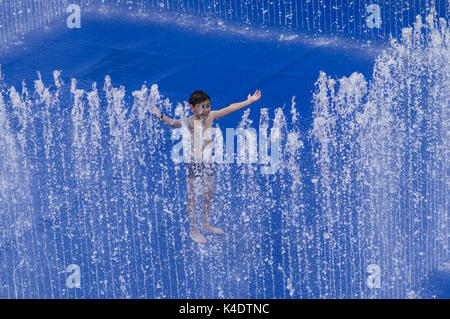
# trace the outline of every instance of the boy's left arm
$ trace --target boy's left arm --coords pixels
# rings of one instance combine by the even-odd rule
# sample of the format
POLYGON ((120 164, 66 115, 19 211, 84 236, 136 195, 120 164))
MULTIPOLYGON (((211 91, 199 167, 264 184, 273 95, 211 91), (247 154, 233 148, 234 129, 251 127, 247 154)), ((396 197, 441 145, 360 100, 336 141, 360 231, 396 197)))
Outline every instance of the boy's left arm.
POLYGON ((241 109, 257 101, 261 98, 261 92, 260 90, 256 90, 253 96, 249 94, 247 100, 242 102, 234 103, 226 107, 216 111, 212 111, 210 112, 214 114, 214 119, 218 119, 232 113, 241 109))

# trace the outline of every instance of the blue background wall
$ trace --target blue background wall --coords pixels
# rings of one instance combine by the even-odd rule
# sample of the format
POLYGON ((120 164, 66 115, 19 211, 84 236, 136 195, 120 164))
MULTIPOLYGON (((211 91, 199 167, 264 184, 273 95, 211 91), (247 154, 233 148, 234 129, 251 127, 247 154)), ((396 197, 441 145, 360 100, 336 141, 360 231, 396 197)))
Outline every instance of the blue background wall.
POLYGON ((179 15, 190 14, 207 18, 212 18, 265 27, 279 27, 286 30, 307 32, 313 34, 326 34, 371 40, 379 39, 386 40, 391 36, 400 37, 402 27, 411 26, 418 14, 424 16, 430 7, 434 5, 440 17, 447 18, 449 13, 449 2, 445 0, 396 0, 392 1, 380 0, 244 0, 141 0, 134 1, 116 0, 32 0, 10 1, 6 0, 0 2, 0 43, 5 44, 15 39, 19 39, 22 34, 34 29, 38 29, 55 21, 64 22, 66 16, 65 9, 72 3, 81 5, 82 10, 98 10, 99 8, 137 13, 146 13, 154 11, 170 11, 179 15), (367 21, 370 14, 366 7, 372 4, 378 5, 380 9, 381 24, 379 28, 368 26, 367 21))

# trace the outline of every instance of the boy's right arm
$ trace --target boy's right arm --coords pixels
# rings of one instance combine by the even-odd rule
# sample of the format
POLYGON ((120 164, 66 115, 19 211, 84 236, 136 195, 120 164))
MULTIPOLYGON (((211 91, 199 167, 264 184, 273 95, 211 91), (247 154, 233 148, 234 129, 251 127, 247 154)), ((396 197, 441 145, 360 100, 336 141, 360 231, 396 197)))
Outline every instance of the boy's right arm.
POLYGON ((180 120, 176 119, 169 118, 168 116, 162 115, 160 119, 165 124, 172 127, 176 127, 178 128, 182 126, 180 120))
POLYGON ((177 119, 173 119, 168 117, 169 116, 163 115, 160 111, 160 110, 155 107, 152 110, 152 114, 156 116, 159 119, 165 124, 172 127, 181 127, 181 121, 177 119))

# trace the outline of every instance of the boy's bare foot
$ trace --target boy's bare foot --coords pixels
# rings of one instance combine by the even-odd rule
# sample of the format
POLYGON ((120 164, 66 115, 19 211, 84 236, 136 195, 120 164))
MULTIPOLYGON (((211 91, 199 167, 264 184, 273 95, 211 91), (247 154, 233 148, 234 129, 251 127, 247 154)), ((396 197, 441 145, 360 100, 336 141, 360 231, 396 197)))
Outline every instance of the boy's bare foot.
POLYGON ((216 234, 223 235, 224 233, 222 229, 214 227, 208 224, 204 225, 202 225, 202 231, 206 233, 216 234))
POLYGON ((192 240, 200 244, 206 244, 207 242, 207 240, 199 233, 197 229, 195 229, 190 231, 190 236, 192 240))

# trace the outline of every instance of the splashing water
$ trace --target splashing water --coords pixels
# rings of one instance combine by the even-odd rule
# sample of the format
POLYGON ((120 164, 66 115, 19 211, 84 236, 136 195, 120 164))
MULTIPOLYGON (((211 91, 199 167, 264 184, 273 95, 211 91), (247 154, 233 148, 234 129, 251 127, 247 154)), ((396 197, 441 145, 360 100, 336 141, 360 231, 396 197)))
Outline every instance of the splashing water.
POLYGON ((320 252, 324 253, 322 260, 325 275, 337 290, 331 291, 331 296, 355 296, 351 282, 364 280, 355 274, 363 275, 369 264, 381 267, 382 287, 378 290, 364 292, 361 296, 388 297, 404 296, 418 285, 420 278, 447 258, 448 244, 448 159, 448 140, 449 64, 448 29, 445 20, 436 21, 435 15, 429 15, 424 26, 419 16, 414 27, 404 29, 401 43, 393 40, 391 46, 378 57, 374 69, 373 80, 368 83, 361 74, 354 73, 349 77, 335 81, 322 73, 317 82, 318 89, 314 97, 314 123, 312 133, 314 144, 314 155, 317 160, 317 174, 315 191, 318 201, 318 226, 327 236, 318 243, 320 252), (345 285, 337 284, 343 280, 345 285))
MULTIPOLYGON (((313 98, 314 110, 312 127, 308 136, 300 125, 294 97, 288 115, 278 108, 271 123, 268 109, 261 109, 259 129, 278 136, 280 143, 280 170, 274 175, 261 175, 258 164, 219 164, 217 168, 213 223, 223 224, 227 234, 221 239, 211 237, 207 246, 199 247, 188 238, 184 167, 173 163, 170 157, 171 142, 169 131, 151 116, 151 109, 157 105, 167 114, 183 115, 186 105, 174 105, 161 96, 156 85, 132 92, 133 104, 127 103, 125 87, 112 87, 110 76, 106 76, 101 91, 94 82, 89 92, 77 88, 77 82, 63 83, 59 71, 54 71, 54 85, 45 86, 39 73, 32 94, 24 82, 20 92, 1 81, 0 106, 0 208, 0 296, 8 297, 212 298, 401 298, 420 295, 419 286, 425 275, 448 260, 448 165, 449 33, 445 20, 429 15, 424 25, 419 17, 413 28, 404 29, 401 41, 392 40, 391 46, 378 57, 370 81, 358 73, 337 80, 320 73, 313 98), (81 269, 81 288, 68 289, 66 267, 76 263, 81 269)), ((245 129, 252 125, 247 109, 239 126, 245 129)))

